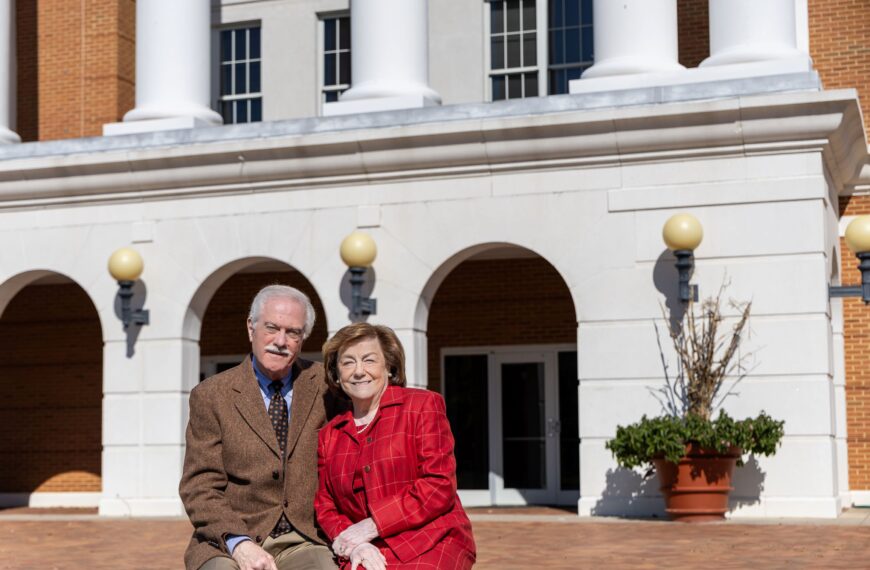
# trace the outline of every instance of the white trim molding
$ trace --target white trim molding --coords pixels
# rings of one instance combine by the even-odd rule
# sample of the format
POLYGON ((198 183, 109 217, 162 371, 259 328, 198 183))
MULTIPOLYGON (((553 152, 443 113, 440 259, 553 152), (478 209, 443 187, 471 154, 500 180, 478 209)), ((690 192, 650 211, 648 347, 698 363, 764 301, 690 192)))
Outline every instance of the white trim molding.
POLYGON ((102 493, 96 492, 36 492, 32 493, 20 492, 18 493, 0 493, 0 507, 67 508, 78 508, 97 507, 102 493))
POLYGON ((851 493, 851 506, 856 507, 870 507, 870 490, 852 490, 851 493))

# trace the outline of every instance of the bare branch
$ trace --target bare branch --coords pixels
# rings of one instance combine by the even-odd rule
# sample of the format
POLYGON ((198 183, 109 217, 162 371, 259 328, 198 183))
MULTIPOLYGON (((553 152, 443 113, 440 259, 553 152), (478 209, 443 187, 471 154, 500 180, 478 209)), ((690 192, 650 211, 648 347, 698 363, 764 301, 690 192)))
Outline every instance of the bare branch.
MULTIPOLYGON (((715 297, 704 300, 698 307, 691 299, 681 321, 669 325, 669 333, 680 364, 679 375, 673 384, 674 388, 679 384, 683 393, 684 414, 692 414, 707 419, 750 371, 743 364, 752 357, 752 353, 740 353, 740 345, 748 329, 751 302, 739 303, 731 301, 730 305, 738 311, 739 317, 729 331, 723 326, 725 321, 721 311, 721 300, 728 283, 724 281, 715 297), (717 401, 717 396, 722 389, 727 378, 732 377, 735 371, 739 372, 737 380, 729 391, 717 401)), ((666 369, 666 382, 671 385, 666 369)))

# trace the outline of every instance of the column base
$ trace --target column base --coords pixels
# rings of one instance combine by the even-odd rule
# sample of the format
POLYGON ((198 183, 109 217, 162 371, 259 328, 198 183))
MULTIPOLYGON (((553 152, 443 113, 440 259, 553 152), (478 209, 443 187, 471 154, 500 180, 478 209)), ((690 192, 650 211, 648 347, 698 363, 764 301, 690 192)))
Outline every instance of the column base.
POLYGON ((336 116, 375 112, 391 111, 407 109, 414 109, 435 106, 439 104, 421 95, 399 95, 401 96, 382 97, 325 103, 322 112, 322 116, 336 116))
POLYGON ((10 129, 5 127, 0 127, 0 144, 16 144, 21 143, 21 139, 19 135, 10 129))
POLYGON ((808 55, 796 49, 790 49, 776 45, 768 46, 742 46, 729 50, 724 50, 703 60, 698 66, 704 68, 720 66, 765 62, 772 63, 782 61, 790 61, 805 60, 809 66, 813 65, 808 55))
POLYGON ((595 64, 583 73, 583 77, 588 79, 597 78, 656 73, 671 73, 683 71, 685 67, 674 61, 658 58, 628 57, 620 57, 611 59, 595 64))
POLYGON ((215 126, 214 123, 208 122, 196 117, 173 117, 171 118, 155 119, 113 123, 103 125, 103 136, 114 136, 173 130, 182 130, 205 127, 215 126))
POLYGON ((801 56, 794 58, 759 62, 709 66, 702 68, 685 69, 677 72, 653 73, 588 78, 586 74, 579 79, 571 81, 569 85, 569 93, 576 94, 602 92, 654 87, 695 84, 729 80, 812 72, 812 62, 807 56, 801 56))

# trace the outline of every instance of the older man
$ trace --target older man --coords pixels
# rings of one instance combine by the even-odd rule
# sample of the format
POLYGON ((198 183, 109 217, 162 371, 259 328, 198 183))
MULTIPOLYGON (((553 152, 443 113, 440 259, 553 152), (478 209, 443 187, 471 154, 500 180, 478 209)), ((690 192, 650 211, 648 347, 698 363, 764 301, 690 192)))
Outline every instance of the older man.
POLYGON ((308 297, 296 289, 275 284, 261 290, 253 301, 246 324, 253 352, 241 365, 208 379, 192 390, 190 397, 190 417, 186 438, 187 445, 180 494, 195 530, 184 557, 187 570, 240 570, 335 569, 333 558, 315 524, 313 502, 317 481, 317 431, 334 412, 334 403, 325 387, 322 365, 297 358, 304 340, 311 333, 316 315, 308 297))

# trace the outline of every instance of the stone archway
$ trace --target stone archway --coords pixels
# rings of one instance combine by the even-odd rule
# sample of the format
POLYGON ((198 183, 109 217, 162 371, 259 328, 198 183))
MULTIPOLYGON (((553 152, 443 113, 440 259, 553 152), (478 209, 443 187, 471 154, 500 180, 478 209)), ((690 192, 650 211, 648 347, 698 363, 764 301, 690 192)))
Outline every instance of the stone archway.
POLYGON ((316 359, 327 336, 327 323, 321 300, 310 281, 300 272, 283 262, 259 258, 229 274, 214 290, 204 309, 200 337, 200 380, 238 363, 251 348, 245 328, 245 322, 252 299, 262 287, 273 284, 283 284, 298 288, 309 296, 315 308, 317 319, 312 333, 303 346, 303 356, 316 359))
POLYGON ((428 388, 444 393, 456 439, 457 473, 465 504, 576 504, 579 488, 579 458, 577 380, 576 313, 571 293, 561 275, 548 261, 528 249, 503 243, 462 252, 444 264, 451 265, 432 294, 427 323, 428 388))
POLYGON ((30 282, 13 284, 19 290, 11 294, 0 319, 0 386, 7 395, 0 406, 0 492, 6 504, 45 506, 97 506, 101 489, 103 344, 100 320, 92 300, 78 284, 63 275, 47 272, 33 272, 30 282))

